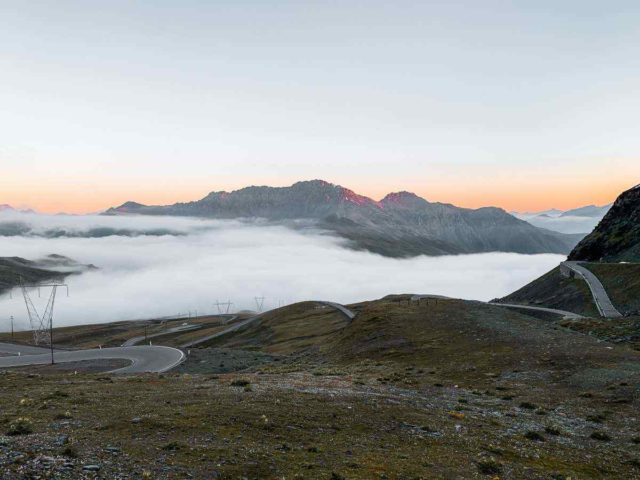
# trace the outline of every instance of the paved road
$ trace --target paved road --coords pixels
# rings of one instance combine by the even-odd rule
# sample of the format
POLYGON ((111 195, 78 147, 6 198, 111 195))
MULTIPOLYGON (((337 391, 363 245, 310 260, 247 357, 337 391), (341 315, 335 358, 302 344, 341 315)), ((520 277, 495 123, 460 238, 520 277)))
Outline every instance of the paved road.
MULTIPOLYGON (((560 315, 569 318, 577 319, 585 317, 575 313, 567 311, 543 307, 513 304, 486 302, 490 305, 527 310, 538 311, 560 315)), ((411 297, 411 301, 417 301, 421 299, 451 299, 449 297, 438 295, 431 295, 428 294, 424 295, 414 295, 411 297)))
POLYGON ((350 321, 354 319, 356 315, 356 313, 348 309, 344 306, 340 304, 334 302, 322 301, 313 301, 313 302, 333 308, 337 310, 346 316, 350 321))
POLYGON ((418 301, 422 299, 451 299, 451 297, 441 296, 443 295, 423 294, 415 294, 411 296, 410 300, 413 301, 418 301))
MULTIPOLYGON (((89 360, 122 359, 130 361, 130 365, 110 372, 120 374, 152 372, 163 372, 171 369, 183 361, 184 353, 178 349, 162 346, 132 346, 130 347, 123 347, 57 352, 54 357, 56 363, 63 363, 89 360)), ((34 365, 44 365, 50 363, 50 353, 45 354, 39 354, 16 356, 0 357, 0 369, 3 368, 34 365)))
MULTIPOLYGON (((242 327, 247 325, 260 318, 260 315, 249 318, 249 319, 238 323, 220 332, 208 335, 181 345, 180 344, 180 348, 190 348, 206 342, 213 339, 237 330, 242 327)), ((226 322, 229 323, 235 320, 238 316, 233 316, 226 322)))
MULTIPOLYGON (((264 312, 237 323, 226 329, 220 332, 203 337, 182 345, 179 348, 190 348, 207 342, 216 338, 218 338, 233 332, 238 331, 260 320, 264 314, 270 312, 264 312)), ((321 301, 311 301, 314 303, 320 304, 335 309, 346 316, 351 321, 356 315, 356 313, 348 309, 344 306, 335 302, 321 301)), ((237 317, 233 317, 230 322, 234 320, 237 317)))
POLYGON ((580 262, 571 261, 567 261, 562 264, 570 269, 586 282, 590 289, 595 303, 601 316, 608 318, 618 318, 623 316, 613 305, 604 287, 598 278, 588 269, 580 265, 580 262))
POLYGON ((584 317, 578 314, 571 312, 561 310, 542 307, 529 306, 525 305, 510 304, 498 303, 489 302, 490 305, 499 306, 510 308, 538 311, 556 314, 561 315, 567 318, 579 319, 584 317))
POLYGON ((204 325, 182 325, 157 333, 152 334, 145 337, 144 335, 130 338, 121 345, 124 347, 133 346, 145 340, 170 334, 175 333, 193 330, 203 328, 204 325))
POLYGON ((8 355, 12 356, 25 355, 50 354, 49 348, 46 348, 16 344, 6 343, 0 343, 0 355, 8 355))

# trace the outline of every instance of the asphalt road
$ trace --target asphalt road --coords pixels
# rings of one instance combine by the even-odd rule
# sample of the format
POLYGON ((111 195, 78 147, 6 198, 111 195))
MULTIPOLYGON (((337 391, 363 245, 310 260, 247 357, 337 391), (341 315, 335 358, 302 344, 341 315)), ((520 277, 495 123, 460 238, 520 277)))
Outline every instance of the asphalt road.
MULTIPOLYGON (((133 346, 109 348, 69 351, 59 351, 54 354, 55 363, 75 362, 89 360, 122 359, 130 361, 131 365, 112 371, 111 373, 127 374, 132 373, 157 372, 156 373, 167 371, 181 363, 184 358, 184 353, 178 349, 162 346, 133 346)), ((51 363, 50 353, 40 354, 0 357, 0 369, 4 368, 35 365, 43 365, 51 363)), ((7 348, 7 344, 1 344, 0 348, 7 348)))
MULTIPOLYGON (((489 305, 528 310, 539 311, 549 313, 551 313, 574 319, 585 318, 580 315, 573 312, 543 307, 530 306, 526 305, 511 304, 488 302, 489 305)), ((451 299, 449 297, 438 295, 431 295, 428 294, 424 295, 414 295, 411 297, 411 301, 418 301, 421 299, 451 299)))
POLYGON ((579 319, 584 317, 578 314, 571 312, 555 309, 540 307, 521 305, 514 304, 494 303, 490 302, 490 305, 499 306, 510 308, 538 311, 556 314, 561 315, 567 318, 579 319))
MULTIPOLYGON (((203 337, 182 345, 179 347, 184 348, 190 348, 239 330, 252 324, 261 319, 264 313, 261 313, 238 323, 220 332, 203 337)), ((312 302, 335 309, 347 317, 351 321, 356 315, 356 313, 348 309, 344 306, 335 302, 321 301, 312 301, 312 302)), ((233 321, 234 317, 229 321, 233 321)))
POLYGON ((334 302, 322 301, 314 301, 314 303, 316 303, 327 306, 333 308, 337 310, 346 316, 350 321, 354 319, 356 315, 357 314, 348 309, 344 306, 340 304, 334 302))
POLYGON ((567 261, 562 263, 586 282, 589 287, 599 312, 601 316, 608 318, 618 318, 623 316, 613 305, 604 287, 598 278, 591 271, 584 267, 578 262, 572 261, 567 261))
POLYGON ((168 329, 164 331, 157 333, 145 336, 144 335, 130 338, 122 344, 123 347, 134 346, 146 339, 149 339, 166 335, 173 333, 183 332, 192 330, 197 329, 203 328, 203 325, 180 325, 180 326, 168 329))
POLYGON ((46 348, 16 344, 6 343, 0 343, 0 355, 11 355, 9 356, 27 355, 50 354, 49 348, 46 348))

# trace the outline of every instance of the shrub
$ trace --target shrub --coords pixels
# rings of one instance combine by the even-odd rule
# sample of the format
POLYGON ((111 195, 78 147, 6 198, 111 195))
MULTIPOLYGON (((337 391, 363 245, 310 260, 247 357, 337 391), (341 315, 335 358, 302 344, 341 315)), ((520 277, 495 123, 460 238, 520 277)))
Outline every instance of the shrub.
POLYGON ((231 386, 238 387, 245 387, 250 385, 250 383, 248 380, 244 379, 236 379, 231 382, 231 386))
POLYGON ((528 431, 523 435, 528 439, 534 441, 544 442, 545 438, 539 433, 534 431, 528 431))
POLYGON ((592 439, 600 441, 609 441, 612 439, 611 438, 607 433, 599 431, 594 431, 590 436, 592 439))
POLYGON ((550 435, 557 436, 561 435, 561 431, 557 428, 552 426, 548 426, 546 427, 545 428, 545 432, 550 435))
POLYGON ((9 425, 9 430, 8 428, 7 434, 12 436, 21 435, 27 435, 33 433, 33 425, 30 419, 25 417, 19 417, 9 425))
POLYGON ((605 419, 606 418, 605 415, 599 413, 599 414, 588 415, 586 416, 586 420, 591 422, 598 423, 602 423, 605 419))
POLYGON ((61 452, 62 455, 67 457, 70 458, 77 458, 79 454, 78 453, 77 449, 72 445, 67 445, 61 452))
POLYGON ((486 475, 496 475, 501 473, 502 469, 501 465, 498 462, 491 458, 492 459, 484 459, 477 462, 477 466, 480 473, 486 475))
POLYGON ((525 401, 525 402, 520 403, 519 407, 525 409, 531 410, 535 410, 537 407, 536 405, 530 402, 525 401))

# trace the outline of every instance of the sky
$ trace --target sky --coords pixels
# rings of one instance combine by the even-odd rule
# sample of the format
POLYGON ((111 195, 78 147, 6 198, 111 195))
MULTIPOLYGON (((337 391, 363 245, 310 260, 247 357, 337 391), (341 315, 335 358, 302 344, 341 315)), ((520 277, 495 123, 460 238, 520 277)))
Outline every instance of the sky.
POLYGON ((230 190, 253 184, 284 186, 303 179, 321 178, 377 199, 392 191, 410 190, 430 200, 472 207, 495 205, 510 210, 529 211, 609 203, 622 191, 640 183, 640 3, 633 1, 365 1, 97 1, 0 1, 0 202, 47 212, 93 212, 131 200, 155 204, 197 199, 214 190, 230 190))

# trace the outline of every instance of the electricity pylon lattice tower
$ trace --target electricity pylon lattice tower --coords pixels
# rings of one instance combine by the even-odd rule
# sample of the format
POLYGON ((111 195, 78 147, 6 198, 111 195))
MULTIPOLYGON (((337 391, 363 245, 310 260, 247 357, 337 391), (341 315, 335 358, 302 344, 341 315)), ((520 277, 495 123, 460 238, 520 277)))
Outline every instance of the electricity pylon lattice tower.
POLYGON ((260 297, 254 297, 256 304, 256 305, 258 312, 262 312, 265 298, 264 296, 260 297))
POLYGON ((69 294, 67 285, 62 283, 41 284, 33 285, 28 285, 21 283, 20 288, 21 288, 27 311, 31 328, 33 332, 34 345, 46 344, 52 346, 53 313, 54 309, 57 291, 58 287, 64 287, 67 291, 67 297, 69 294), (40 295, 40 289, 44 287, 51 287, 51 291, 44 312, 40 315, 33 302, 29 293, 29 289, 37 289, 40 295))

